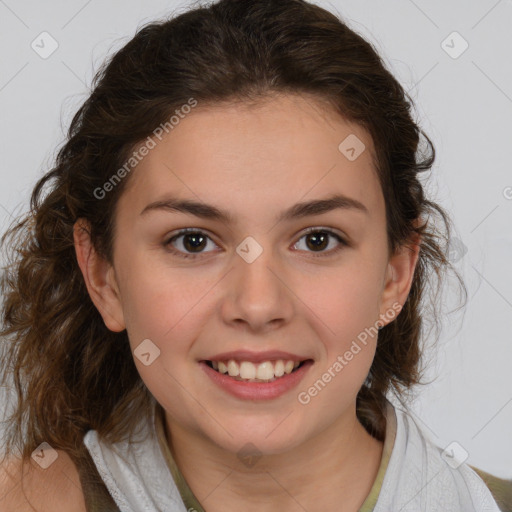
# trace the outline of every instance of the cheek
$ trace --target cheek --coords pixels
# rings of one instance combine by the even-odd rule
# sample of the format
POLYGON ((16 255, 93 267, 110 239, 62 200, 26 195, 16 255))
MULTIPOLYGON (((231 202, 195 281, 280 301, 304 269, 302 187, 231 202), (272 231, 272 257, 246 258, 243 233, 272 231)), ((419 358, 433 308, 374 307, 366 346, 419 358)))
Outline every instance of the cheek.
POLYGON ((352 403, 364 382, 368 374, 374 358, 378 335, 377 322, 379 312, 372 287, 364 288, 358 285, 357 279, 353 276, 343 282, 343 286, 331 294, 329 302, 327 294, 322 297, 324 307, 322 316, 321 337, 325 354, 311 379, 302 387, 298 396, 299 402, 305 405, 313 402, 318 410, 328 411, 333 420, 339 410, 348 407, 352 403))
POLYGON ((354 337, 362 330, 375 324, 379 317, 379 309, 381 294, 382 273, 378 262, 365 260, 355 255, 349 262, 328 273, 318 274, 314 277, 306 279, 299 277, 294 284, 297 294, 309 308, 311 313, 319 319, 328 333, 339 341, 354 337))
POLYGON ((175 269, 163 268, 143 260, 132 258, 129 265, 124 266, 123 307, 127 332, 135 364, 142 379, 150 391, 160 403, 166 403, 171 397, 179 403, 186 399, 182 394, 183 386, 187 379, 189 353, 200 327, 201 297, 210 287, 206 281, 197 277, 191 279, 188 274, 175 269), (149 361, 140 356, 149 353, 149 361))
POLYGON ((323 341, 324 357, 311 379, 302 389, 304 405, 309 400, 314 401, 320 409, 332 407, 333 400, 339 405, 347 406, 354 399, 367 376, 375 354, 382 278, 382 263, 374 257, 365 257, 358 253, 335 271, 326 276, 320 276, 308 283, 302 282, 301 292, 303 297, 308 297, 308 305, 312 313, 310 317, 316 324, 318 337, 323 341))
POLYGON ((153 337, 162 342, 174 331, 180 329, 182 322, 194 308, 205 293, 211 286, 206 276, 197 275, 192 272, 163 265, 159 262, 153 261, 146 256, 134 255, 121 262, 120 280, 121 284, 122 306, 128 333, 133 339, 153 337))
POLYGON ((317 411, 321 411, 334 422, 340 410, 345 410, 353 403, 367 376, 373 359, 374 348, 369 344, 353 351, 349 350, 338 354, 316 373, 314 377, 301 388, 297 396, 298 403, 306 407, 312 407, 317 411), (346 356, 350 353, 350 361, 346 356))

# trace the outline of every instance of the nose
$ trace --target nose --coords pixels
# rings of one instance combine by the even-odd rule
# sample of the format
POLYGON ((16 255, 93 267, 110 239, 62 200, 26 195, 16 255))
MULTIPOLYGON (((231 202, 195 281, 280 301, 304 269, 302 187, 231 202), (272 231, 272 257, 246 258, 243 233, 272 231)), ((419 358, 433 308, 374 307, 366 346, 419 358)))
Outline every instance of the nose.
POLYGON ((224 322, 234 327, 260 333, 273 330, 290 322, 294 312, 293 294, 286 284, 287 279, 283 270, 272 257, 270 250, 263 250, 260 256, 250 263, 237 255, 235 256, 234 267, 228 274, 225 284, 225 294, 222 306, 222 315, 224 322))

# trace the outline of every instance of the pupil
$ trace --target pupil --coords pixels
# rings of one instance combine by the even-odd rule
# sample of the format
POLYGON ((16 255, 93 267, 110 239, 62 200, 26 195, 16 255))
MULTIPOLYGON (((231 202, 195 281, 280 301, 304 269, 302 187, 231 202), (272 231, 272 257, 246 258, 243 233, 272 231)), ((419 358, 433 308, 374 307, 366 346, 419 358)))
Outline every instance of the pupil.
POLYGON ((184 237, 184 244, 187 250, 189 250, 192 252, 197 249, 201 249, 204 248, 205 242, 206 237, 205 237, 200 234, 189 234, 184 237), (192 241, 192 243, 189 242, 192 241))
POLYGON ((317 233, 308 235, 307 239, 308 243, 307 241, 309 247, 315 249, 321 248, 325 248, 328 237, 328 234, 324 232, 319 232, 317 233), (310 241, 312 241, 312 245, 310 247, 310 241))

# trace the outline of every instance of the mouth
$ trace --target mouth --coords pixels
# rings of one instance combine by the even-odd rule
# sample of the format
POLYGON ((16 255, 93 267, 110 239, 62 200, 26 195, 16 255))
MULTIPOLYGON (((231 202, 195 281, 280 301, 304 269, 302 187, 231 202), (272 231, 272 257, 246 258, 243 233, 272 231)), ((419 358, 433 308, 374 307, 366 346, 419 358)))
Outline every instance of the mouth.
POLYGON ((206 360, 200 361, 216 372, 239 382, 262 383, 270 383, 285 378, 287 376, 296 372, 305 365, 313 363, 313 359, 307 359, 300 361, 296 361, 288 359, 280 359, 263 361, 259 363, 255 363, 248 361, 230 359, 216 361, 206 360))

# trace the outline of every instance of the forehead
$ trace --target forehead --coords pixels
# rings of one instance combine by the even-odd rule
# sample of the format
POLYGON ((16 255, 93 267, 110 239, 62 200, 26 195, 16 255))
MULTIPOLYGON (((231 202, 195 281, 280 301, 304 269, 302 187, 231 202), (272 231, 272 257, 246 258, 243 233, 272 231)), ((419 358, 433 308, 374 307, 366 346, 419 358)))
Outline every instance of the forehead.
POLYGON ((222 207, 231 204, 242 215, 244 210, 251 216, 251 207, 257 208, 330 195, 334 192, 340 192, 360 201, 371 210, 382 206, 380 187, 375 170, 373 141, 368 133, 358 125, 346 121, 325 105, 308 96, 285 95, 270 98, 253 105, 241 103, 204 106, 200 104, 181 119, 161 140, 155 139, 156 144, 135 168, 123 198, 140 212, 149 202, 162 199, 167 195, 206 200, 222 207))

